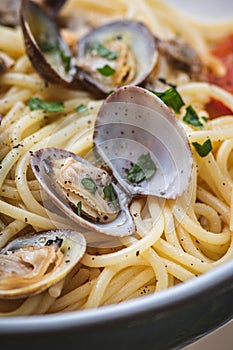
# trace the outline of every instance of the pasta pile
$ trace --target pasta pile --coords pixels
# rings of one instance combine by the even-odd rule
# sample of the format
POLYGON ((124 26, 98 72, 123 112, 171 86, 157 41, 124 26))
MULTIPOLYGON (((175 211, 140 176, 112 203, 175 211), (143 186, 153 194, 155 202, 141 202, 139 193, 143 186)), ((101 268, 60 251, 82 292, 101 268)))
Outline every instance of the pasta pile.
MULTIPOLYGON (((185 107, 192 105, 200 116, 206 118, 202 129, 195 128, 183 122, 190 144, 197 142, 201 144, 210 139, 213 147, 212 152, 201 158, 193 148, 194 163, 192 180, 187 191, 177 200, 164 200, 149 196, 145 199, 135 199, 129 207, 136 226, 136 231, 134 235, 120 239, 120 249, 105 248, 101 250, 90 246, 79 264, 61 281, 40 294, 19 300, 0 300, 0 316, 28 315, 81 310, 117 303, 157 292, 196 277, 233 258, 233 115, 224 115, 211 120, 205 107, 211 99, 220 101, 233 112, 233 95, 221 88, 206 82, 190 81, 186 73, 181 73, 177 78, 177 89, 186 104, 177 116, 182 122, 185 107)), ((54 229, 54 224, 48 216, 42 200, 39 184, 35 179, 30 168, 30 153, 45 147, 53 147, 64 148, 83 157, 92 147, 93 127, 97 113, 103 101, 95 99, 86 91, 68 90, 54 85, 46 84, 35 71, 26 55, 20 29, 0 28, 0 50, 8 54, 14 61, 12 68, 0 77, 0 112, 2 116, 0 131, 0 250, 16 235, 54 229), (31 111, 26 103, 32 97, 37 97, 44 100, 65 102, 63 112, 31 111), (76 108, 81 105, 87 106, 85 113, 78 113, 76 108)), ((63 11, 66 16, 75 11, 96 26, 120 18, 136 19, 142 21, 158 36, 165 39, 176 33, 192 44, 205 64, 219 74, 223 68, 220 61, 210 53, 210 46, 233 29, 233 23, 213 25, 200 24, 173 10, 157 0, 117 0, 113 2, 96 0, 71 0, 65 7, 63 11)), ((165 80, 170 81, 168 74, 165 80)))

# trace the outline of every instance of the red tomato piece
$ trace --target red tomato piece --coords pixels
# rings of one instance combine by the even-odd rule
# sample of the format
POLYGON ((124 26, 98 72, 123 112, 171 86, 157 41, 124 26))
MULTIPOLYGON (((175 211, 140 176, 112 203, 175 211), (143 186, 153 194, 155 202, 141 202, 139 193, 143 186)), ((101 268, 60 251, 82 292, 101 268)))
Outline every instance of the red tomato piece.
POLYGON ((226 106, 220 101, 218 100, 212 99, 205 107, 210 117, 210 119, 213 119, 223 115, 233 115, 233 112, 226 106))
POLYGON ((220 58, 226 69, 226 73, 224 76, 220 77, 214 75, 211 71, 208 75, 207 80, 211 83, 215 84, 223 88, 228 91, 233 93, 233 34, 230 34, 219 42, 215 47, 212 52, 216 57, 220 58))

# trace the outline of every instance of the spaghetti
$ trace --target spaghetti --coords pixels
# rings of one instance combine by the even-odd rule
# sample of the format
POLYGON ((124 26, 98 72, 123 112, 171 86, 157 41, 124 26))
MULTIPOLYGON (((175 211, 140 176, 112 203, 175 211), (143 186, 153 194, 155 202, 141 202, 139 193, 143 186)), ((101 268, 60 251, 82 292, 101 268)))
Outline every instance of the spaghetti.
MULTIPOLYGON (((44 292, 21 300, 0 300, 0 316, 6 316, 39 314, 81 310, 120 302, 157 292, 193 278, 233 258, 233 122, 232 112, 212 120, 205 106, 213 99, 220 102, 233 112, 233 97, 231 93, 207 82, 191 81, 185 72, 177 72, 175 82, 185 104, 177 116, 182 122, 185 108, 189 105, 194 106, 199 117, 205 117, 204 127, 199 129, 183 123, 191 144, 197 142, 202 145, 206 140, 211 140, 213 148, 209 154, 201 158, 193 148, 195 164, 189 189, 177 200, 165 200, 148 196, 146 206, 144 200, 136 199, 132 202, 130 210, 136 226, 136 233, 132 236, 120 238, 121 248, 114 250, 110 248, 96 249, 90 246, 80 263, 61 281, 44 292)), ((47 146, 63 148, 82 156, 91 149, 94 122, 102 100, 96 100, 86 91, 67 90, 61 87, 46 84, 33 69, 25 53, 21 32, 19 28, 15 29, 0 27, 0 49, 14 60, 14 66, 0 77, 0 111, 2 115, 0 139, 0 229, 0 248, 18 234, 54 229, 54 225, 48 217, 42 201, 39 185, 33 176, 29 162, 31 153, 47 146), (32 97, 37 97, 44 100, 65 103, 63 112, 31 111, 26 103, 32 97), (76 109, 81 105, 87 106, 85 113, 78 113, 76 109)), ((210 25, 210 30, 206 30, 206 25, 196 22, 156 0, 135 0, 131 2, 118 0, 110 5, 108 1, 92 0, 71 0, 62 12, 68 16, 75 11, 95 26, 120 18, 136 19, 145 23, 153 33, 163 39, 168 39, 178 33, 193 46, 206 66, 218 75, 224 74, 224 64, 212 54, 209 47, 233 29, 233 23, 210 25)), ((171 83, 174 76, 160 66, 160 73, 171 83)), ((79 35, 84 34, 81 29, 79 35)))

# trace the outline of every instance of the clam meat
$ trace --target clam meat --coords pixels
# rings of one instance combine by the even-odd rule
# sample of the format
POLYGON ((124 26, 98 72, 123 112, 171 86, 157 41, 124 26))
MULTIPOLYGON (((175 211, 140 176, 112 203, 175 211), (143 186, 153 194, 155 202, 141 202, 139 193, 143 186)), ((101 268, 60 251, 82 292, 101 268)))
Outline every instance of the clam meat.
POLYGON ((132 234, 134 231, 134 225, 128 209, 130 198, 115 182, 111 175, 105 169, 96 167, 87 161, 70 152, 64 150, 53 148, 45 148, 34 153, 31 158, 31 163, 32 169, 37 179, 46 193, 61 210, 64 213, 79 225, 87 229, 110 235, 123 236, 132 234))
POLYGON ((82 234, 76 231, 62 230, 54 230, 24 235, 14 239, 3 248, 0 252, 0 298, 11 299, 24 298, 41 292, 54 285, 65 277, 83 256, 86 250, 86 241, 82 234))

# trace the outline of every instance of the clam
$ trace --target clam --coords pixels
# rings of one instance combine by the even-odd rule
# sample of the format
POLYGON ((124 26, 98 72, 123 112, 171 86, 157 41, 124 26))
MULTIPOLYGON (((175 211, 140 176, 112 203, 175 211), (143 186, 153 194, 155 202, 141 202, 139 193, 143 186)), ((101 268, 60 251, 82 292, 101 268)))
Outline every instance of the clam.
POLYGON ((94 142, 96 149, 100 156, 112 170, 114 176, 127 193, 133 195, 152 195, 165 198, 173 199, 182 194, 190 182, 192 169, 192 154, 187 136, 181 123, 174 114, 156 95, 149 91, 140 87, 132 86, 128 86, 119 89, 108 97, 102 105, 99 111, 95 125, 94 142))
POLYGON ((20 19, 24 37, 26 51, 28 56, 37 72, 47 81, 55 84, 59 84, 66 87, 69 86, 76 72, 76 67, 75 69, 71 53, 68 46, 61 36, 58 27, 46 11, 41 8, 37 3, 27 0, 23 0, 20 11, 20 19))
POLYGON ((191 76, 196 77, 200 76, 203 69, 203 64, 199 56, 192 46, 181 37, 177 37, 166 40, 163 40, 156 38, 157 43, 159 51, 163 54, 170 63, 174 69, 184 71, 190 74, 191 76))
POLYGON ((0 252, 0 298, 10 299, 22 298, 39 293, 52 286, 64 278, 67 274, 84 255, 86 248, 86 242, 82 234, 76 231, 62 230, 53 230, 24 235, 14 239, 3 248, 0 252))
POLYGON ((102 92, 107 93, 119 87, 126 85, 137 85, 143 82, 152 71, 157 61, 158 56, 157 47, 153 35, 145 25, 137 21, 131 20, 120 20, 99 27, 95 29, 81 39, 78 44, 78 54, 76 62, 78 69, 79 79, 88 85, 97 88, 102 92))
POLYGON ((31 158, 31 163, 32 169, 37 179, 46 193, 58 207, 69 217, 75 222, 88 230, 114 236, 123 236, 132 234, 135 228, 130 213, 129 215, 128 205, 130 198, 115 182, 109 173, 104 169, 96 167, 87 161, 68 151, 54 148, 46 148, 35 152, 31 158))

